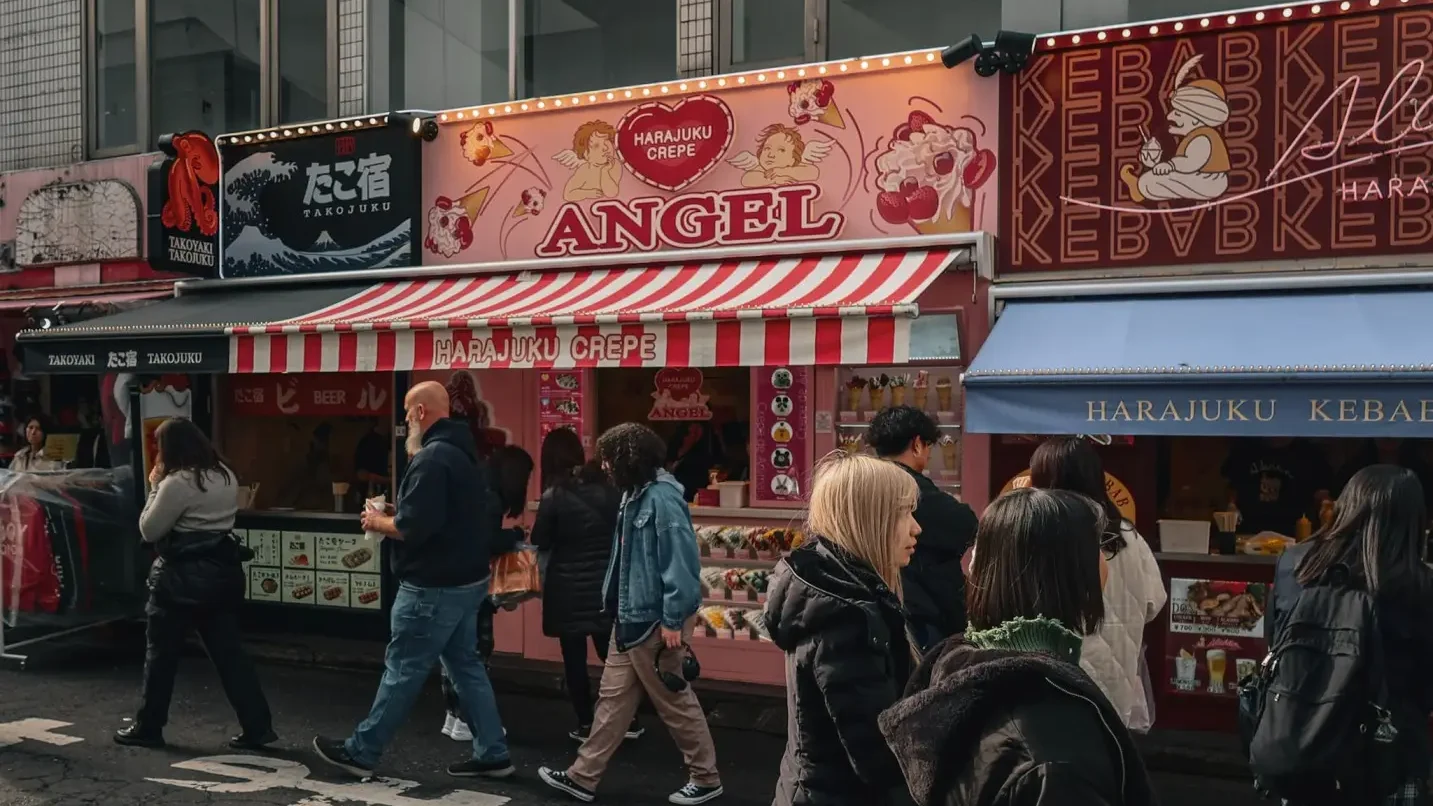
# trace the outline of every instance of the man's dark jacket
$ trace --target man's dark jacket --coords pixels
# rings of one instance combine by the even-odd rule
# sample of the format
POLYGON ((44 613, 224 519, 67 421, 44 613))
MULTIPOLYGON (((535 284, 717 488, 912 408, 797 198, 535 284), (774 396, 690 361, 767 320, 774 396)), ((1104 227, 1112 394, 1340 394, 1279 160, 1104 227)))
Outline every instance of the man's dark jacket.
POLYGON ((903 571, 904 603, 909 615, 912 633, 923 652, 947 637, 963 633, 966 627, 965 582, 960 559, 973 543, 978 521, 972 509, 943 491, 927 476, 897 463, 914 477, 920 489, 920 497, 914 516, 922 530, 910 563, 903 571))
POLYGON ((454 587, 478 582, 489 577, 490 554, 494 537, 488 510, 492 504, 485 466, 478 458, 475 444, 466 423, 447 418, 434 423, 423 435, 421 449, 413 456, 398 491, 396 525, 403 539, 394 541, 392 569, 399 580, 422 587, 454 587))

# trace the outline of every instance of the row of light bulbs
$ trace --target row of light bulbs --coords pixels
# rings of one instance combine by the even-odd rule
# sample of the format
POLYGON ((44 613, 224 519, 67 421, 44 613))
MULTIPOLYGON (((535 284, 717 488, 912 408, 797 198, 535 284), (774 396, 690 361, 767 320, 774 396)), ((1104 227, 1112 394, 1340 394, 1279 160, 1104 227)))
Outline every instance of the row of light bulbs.
POLYGON ((754 72, 703 79, 628 87, 561 98, 556 97, 439 112, 438 122, 446 123, 532 111, 622 101, 687 92, 764 84, 769 81, 796 80, 878 69, 939 63, 939 51, 920 51, 908 53, 846 60, 815 65, 754 72))
POLYGON ((239 145, 265 141, 333 133, 339 131, 375 128, 387 125, 390 117, 385 115, 369 115, 330 121, 312 123, 224 135, 216 139, 216 145, 239 145))
MULTIPOLYGON (((1162 33, 1179 33, 1199 29, 1209 29, 1222 20, 1217 14, 1166 23, 1143 26, 1132 26, 1043 37, 1040 41, 1045 49, 1066 47, 1105 41, 1116 38, 1126 39, 1158 36, 1162 33)), ((1423 2, 1427 0, 1341 0, 1341 2, 1320 3, 1278 7, 1223 16, 1222 21, 1228 26, 1247 25, 1251 23, 1280 22, 1294 19, 1296 15, 1306 18, 1328 13, 1372 10, 1387 6, 1407 5, 1411 2, 1423 2)))

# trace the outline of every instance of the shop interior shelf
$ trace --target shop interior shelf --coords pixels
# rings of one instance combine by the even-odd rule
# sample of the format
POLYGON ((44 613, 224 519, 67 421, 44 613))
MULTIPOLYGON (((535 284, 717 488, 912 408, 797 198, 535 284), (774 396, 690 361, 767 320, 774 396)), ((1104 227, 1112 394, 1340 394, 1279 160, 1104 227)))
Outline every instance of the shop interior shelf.
POLYGON ((715 567, 740 567, 769 568, 774 567, 781 557, 761 557, 755 558, 745 557, 707 556, 700 556, 700 565, 715 567))
MULTIPOLYGON (((871 427, 870 421, 839 421, 835 424, 838 428, 855 429, 866 429, 871 427)), ((942 430, 960 432, 962 428, 960 424, 954 423, 946 423, 942 422, 937 424, 942 430)))

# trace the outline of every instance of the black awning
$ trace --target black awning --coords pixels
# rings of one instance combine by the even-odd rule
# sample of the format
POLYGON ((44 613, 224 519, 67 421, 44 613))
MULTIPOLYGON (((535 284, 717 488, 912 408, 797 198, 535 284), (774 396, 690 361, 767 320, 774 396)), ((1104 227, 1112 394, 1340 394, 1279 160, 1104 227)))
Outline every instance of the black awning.
POLYGON ((230 328, 271 324, 310 314, 369 288, 369 283, 247 291, 222 289, 190 294, 84 322, 39 330, 26 330, 18 334, 17 342, 25 372, 41 374, 90 374, 112 372, 166 373, 173 372, 227 372, 230 367, 230 328))

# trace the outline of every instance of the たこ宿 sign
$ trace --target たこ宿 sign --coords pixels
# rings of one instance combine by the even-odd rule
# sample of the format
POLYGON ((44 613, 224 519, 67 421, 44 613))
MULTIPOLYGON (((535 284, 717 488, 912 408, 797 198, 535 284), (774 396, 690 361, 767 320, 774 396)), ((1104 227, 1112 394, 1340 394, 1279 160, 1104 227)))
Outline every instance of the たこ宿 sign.
POLYGON ((534 108, 483 107, 449 114, 437 140, 424 145, 422 261, 426 264, 465 263, 786 242, 817 242, 994 229, 997 194, 996 110, 998 82, 978 79, 971 71, 945 71, 934 54, 920 52, 879 61, 790 69, 760 76, 725 77, 532 102, 534 108))
POLYGON ((1190 34, 1040 53, 1008 83, 1002 123, 1007 149, 1001 184, 1011 188, 1002 201, 1001 269, 1020 271, 1327 258, 1351 255, 1428 252, 1433 244, 1433 50, 1433 9, 1386 3, 1384 9, 1344 14, 1330 2, 1322 7, 1292 3, 1288 23, 1271 11, 1268 23, 1244 28, 1219 25, 1190 34))

